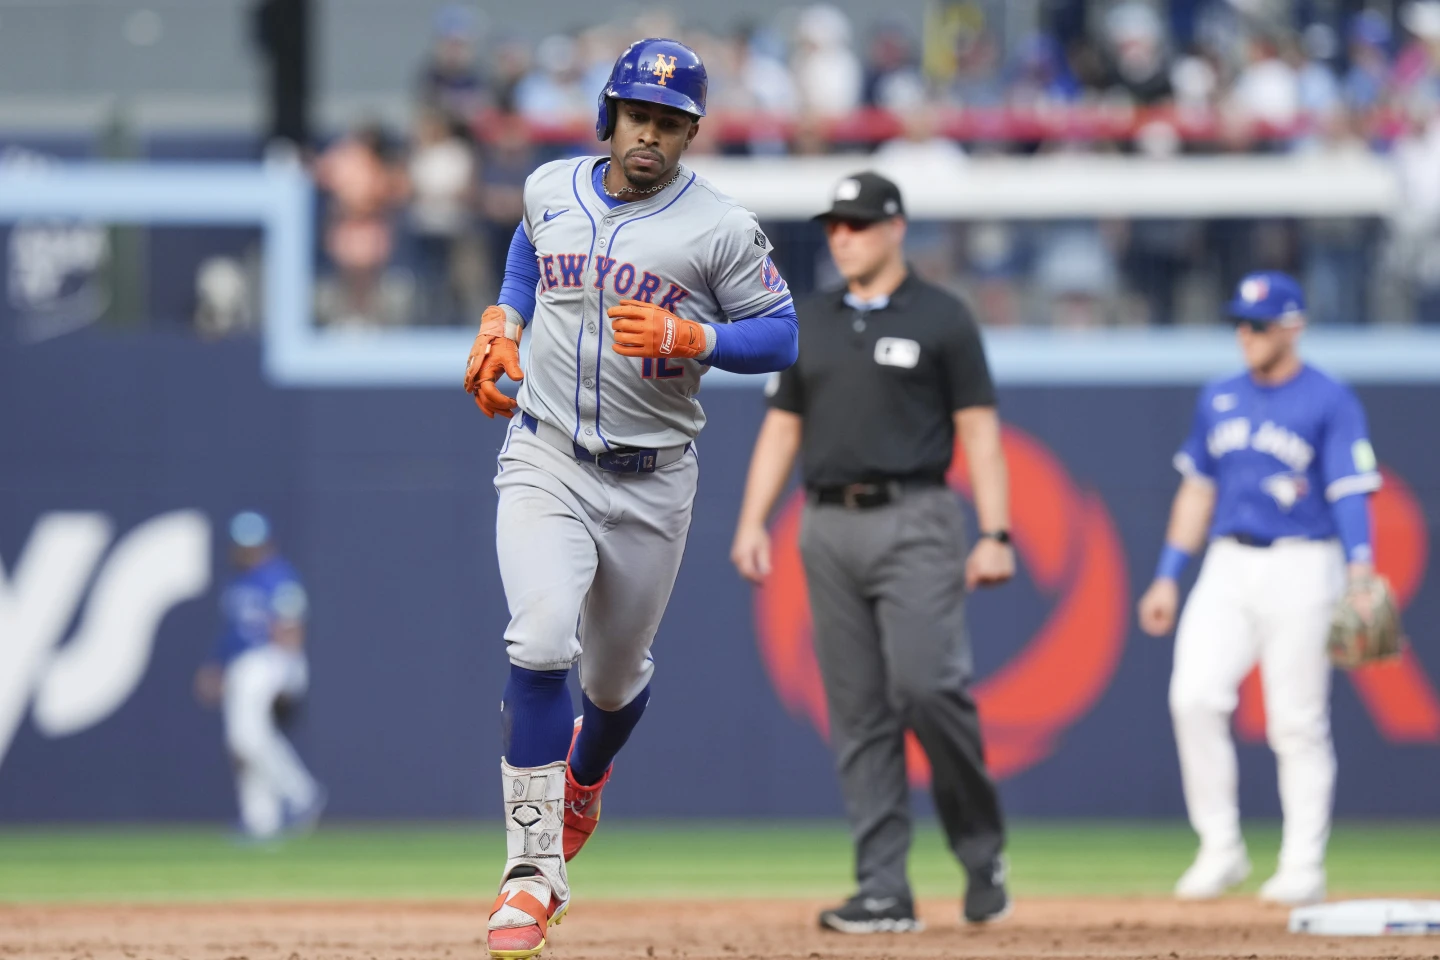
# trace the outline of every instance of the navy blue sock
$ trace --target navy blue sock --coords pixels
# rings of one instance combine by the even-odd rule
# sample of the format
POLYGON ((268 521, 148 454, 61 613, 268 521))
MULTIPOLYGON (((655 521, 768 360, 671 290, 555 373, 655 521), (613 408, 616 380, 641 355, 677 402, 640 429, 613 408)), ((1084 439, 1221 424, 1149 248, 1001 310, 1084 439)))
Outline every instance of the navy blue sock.
POLYGON ((600 780, 626 742, 648 705, 650 693, 648 686, 630 703, 616 711, 602 711, 582 693, 583 711, 583 724, 571 758, 570 771, 576 782, 582 785, 592 785, 600 780))
POLYGON ((538 767, 566 758, 573 731, 574 712, 566 681, 568 670, 535 671, 512 665, 502 701, 502 745, 506 761, 516 767, 538 767))

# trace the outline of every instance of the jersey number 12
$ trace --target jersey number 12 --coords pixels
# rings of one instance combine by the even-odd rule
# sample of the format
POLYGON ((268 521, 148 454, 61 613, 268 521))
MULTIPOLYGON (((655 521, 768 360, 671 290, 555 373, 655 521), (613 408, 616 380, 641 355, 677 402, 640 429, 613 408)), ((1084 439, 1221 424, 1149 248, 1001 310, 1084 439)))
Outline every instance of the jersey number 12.
POLYGON ((644 358, 642 362, 642 379, 670 379, 682 376, 685 369, 677 363, 662 357, 657 359, 644 358))

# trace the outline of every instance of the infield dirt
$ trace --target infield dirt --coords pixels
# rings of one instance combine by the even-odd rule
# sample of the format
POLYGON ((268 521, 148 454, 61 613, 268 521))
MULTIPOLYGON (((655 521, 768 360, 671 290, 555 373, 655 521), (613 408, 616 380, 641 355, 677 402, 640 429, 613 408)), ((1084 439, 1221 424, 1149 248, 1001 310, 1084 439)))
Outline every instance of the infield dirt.
MULTIPOLYGON (((916 935, 843 936, 817 930, 814 917, 822 903, 803 901, 578 901, 567 920, 553 931, 545 956, 560 960, 612 960, 616 958, 683 958, 687 960, 907 958, 1055 958, 1059 957, 1260 960, 1275 958, 1405 958, 1440 960, 1440 937, 1332 938, 1288 934, 1285 911, 1238 898, 1207 904, 1178 904, 1162 899, 1096 899, 1022 900, 1011 918, 993 927, 971 928, 958 921, 955 902, 926 901, 920 907, 929 929, 916 935)), ((397 960, 486 960, 483 935, 487 904, 476 901, 432 903, 363 902, 298 904, 0 906, 0 955, 38 960, 397 960)))

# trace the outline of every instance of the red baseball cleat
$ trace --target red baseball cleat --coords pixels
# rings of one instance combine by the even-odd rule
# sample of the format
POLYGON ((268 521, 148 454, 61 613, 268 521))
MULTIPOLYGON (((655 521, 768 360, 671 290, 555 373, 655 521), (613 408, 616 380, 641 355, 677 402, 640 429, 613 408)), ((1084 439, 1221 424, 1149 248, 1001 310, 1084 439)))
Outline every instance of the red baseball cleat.
POLYGON ((503 887, 492 908, 486 948, 494 960, 528 960, 539 955, 546 945, 548 928, 561 923, 570 903, 558 901, 550 892, 544 880, 538 877, 511 880, 503 887), (535 892, 546 898, 543 904, 535 892))
MULTIPOLYGON (((601 779, 593 785, 581 785, 576 782, 571 773, 567 758, 567 765, 565 777, 565 803, 563 841, 564 858, 568 863, 586 843, 597 826, 601 811, 601 794, 613 771, 613 763, 605 772, 601 779)), ((572 755, 581 729, 583 718, 576 718, 574 725, 570 750, 572 755)))

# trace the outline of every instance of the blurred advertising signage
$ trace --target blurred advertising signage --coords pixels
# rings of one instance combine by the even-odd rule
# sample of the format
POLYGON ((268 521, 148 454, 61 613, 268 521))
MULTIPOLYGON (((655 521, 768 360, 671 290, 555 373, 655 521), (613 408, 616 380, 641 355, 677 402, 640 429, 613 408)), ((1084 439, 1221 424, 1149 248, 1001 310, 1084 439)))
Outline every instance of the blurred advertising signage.
POLYGON ((145 674, 161 622, 172 607, 205 594, 211 582, 211 533, 208 519, 197 510, 176 510, 149 519, 115 540, 115 523, 100 512, 50 512, 38 518, 28 541, 9 568, 0 557, 0 763, 28 709, 39 733, 52 739, 78 733, 105 720, 127 701, 145 674), (67 639, 65 631, 79 616, 67 639))
MULTIPOLYGON (((6 299, 13 313, 17 340, 23 343, 34 343, 60 336, 98 321, 110 306, 111 296, 105 274, 112 256, 108 231, 100 224, 60 217, 19 220, 12 225, 5 248, 6 263, 5 274, 6 299)), ((0 170, 15 171, 47 167, 59 162, 53 157, 20 148, 10 148, 0 155, 0 170)))

